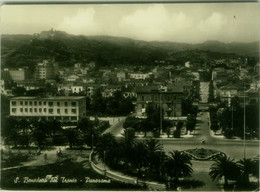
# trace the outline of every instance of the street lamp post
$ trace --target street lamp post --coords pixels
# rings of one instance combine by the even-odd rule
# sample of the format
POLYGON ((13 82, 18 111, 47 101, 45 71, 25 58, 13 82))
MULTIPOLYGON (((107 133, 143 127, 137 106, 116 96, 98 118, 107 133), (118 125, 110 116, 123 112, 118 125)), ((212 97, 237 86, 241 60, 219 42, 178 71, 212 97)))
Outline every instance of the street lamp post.
POLYGON ((244 85, 244 144, 243 142, 244 146, 244 158, 246 158, 246 144, 245 140, 246 130, 245 132, 246 128, 246 124, 245 120, 246 122, 245 115, 246 110, 245 107, 245 83, 244 85))
POLYGON ((106 156, 105 158, 106 154, 106 151, 104 151, 104 176, 106 176, 106 156))
POLYGON ((231 129, 233 130, 233 106, 231 107, 232 111, 232 125, 231 129))
POLYGON ((163 134, 162 133, 162 94, 160 89, 160 130, 159 135, 163 134))

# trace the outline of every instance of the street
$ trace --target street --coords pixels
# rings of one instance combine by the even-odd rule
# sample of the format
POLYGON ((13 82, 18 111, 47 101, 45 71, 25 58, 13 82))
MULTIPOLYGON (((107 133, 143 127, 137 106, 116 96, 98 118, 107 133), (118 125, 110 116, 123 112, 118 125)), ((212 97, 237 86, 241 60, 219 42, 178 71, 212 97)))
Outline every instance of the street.
MULTIPOLYGON (((161 142, 164 146, 164 150, 167 152, 174 150, 183 150, 195 148, 206 148, 221 151, 227 154, 230 158, 239 159, 244 158, 243 141, 242 139, 232 139, 218 138, 211 136, 210 132, 211 132, 208 125, 208 112, 204 112, 203 114, 198 116, 197 119, 197 123, 195 131, 195 135, 192 137, 187 138, 183 139, 182 138, 169 140, 169 139, 165 140, 161 140, 161 142), (204 144, 201 143, 202 139, 205 139, 206 143, 204 144)), ((259 141, 255 140, 246 140, 246 157, 250 158, 252 157, 256 157, 259 153, 259 141)))

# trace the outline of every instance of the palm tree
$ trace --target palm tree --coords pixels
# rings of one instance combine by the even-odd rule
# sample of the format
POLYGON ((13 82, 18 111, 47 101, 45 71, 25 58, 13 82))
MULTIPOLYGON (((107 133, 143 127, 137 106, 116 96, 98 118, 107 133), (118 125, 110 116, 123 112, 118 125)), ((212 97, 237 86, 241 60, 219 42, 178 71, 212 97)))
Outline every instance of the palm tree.
POLYGON ((159 142, 159 140, 153 139, 148 139, 150 140, 146 140, 145 144, 147 149, 147 156, 149 160, 150 168, 155 170, 157 176, 161 175, 160 174, 160 170, 161 166, 162 165, 165 158, 165 153, 163 151, 163 147, 159 142))
POLYGON ((191 160, 189 156, 184 153, 180 151, 172 151, 174 152, 170 152, 170 155, 166 161, 164 165, 165 172, 169 178, 170 180, 170 188, 172 187, 172 183, 176 186, 176 185, 181 177, 187 177, 191 176, 192 172, 193 172, 191 160))
MULTIPOLYGON (((117 141, 116 140, 115 136, 110 133, 107 133, 98 138, 98 139, 95 150, 99 158, 103 160, 104 162, 104 152, 106 152, 106 163, 113 166, 117 165, 120 157, 119 154, 117 154, 119 150, 119 145, 117 141)), ((97 140, 97 138, 93 138, 96 140, 97 140)))
POLYGON ((244 158, 244 159, 238 161, 238 166, 240 167, 242 180, 241 181, 246 185, 250 184, 249 183, 249 174, 254 173, 257 168, 255 162, 253 160, 244 158))
POLYGON ((141 174, 141 168, 146 165, 147 161, 147 156, 148 152, 146 146, 144 142, 138 142, 134 144, 134 151, 133 149, 134 155, 132 161, 133 161, 133 165, 135 165, 138 169, 138 173, 139 177, 141 174))
POLYGON ((224 184, 227 185, 228 185, 228 179, 238 179, 236 178, 240 175, 240 171, 237 165, 234 161, 234 160, 229 158, 226 156, 220 158, 215 160, 215 163, 213 163, 210 169, 209 175, 213 181, 221 178, 224 177, 224 184))

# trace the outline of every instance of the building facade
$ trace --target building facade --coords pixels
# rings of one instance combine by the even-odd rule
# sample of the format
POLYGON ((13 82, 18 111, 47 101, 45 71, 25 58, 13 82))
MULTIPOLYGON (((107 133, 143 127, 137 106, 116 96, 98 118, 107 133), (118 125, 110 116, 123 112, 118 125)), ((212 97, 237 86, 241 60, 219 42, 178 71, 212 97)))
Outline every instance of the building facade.
POLYGON ((147 116, 146 111, 146 109, 149 103, 153 104, 156 108, 162 106, 164 117, 178 117, 182 116, 182 104, 183 91, 182 87, 166 86, 167 87, 149 86, 144 86, 146 87, 141 87, 136 89, 137 96, 136 107, 136 112, 138 117, 145 117, 147 116))
POLYGON ((13 68, 11 69, 5 68, 4 71, 8 71, 12 80, 15 81, 22 81, 26 80, 30 78, 30 73, 28 69, 26 68, 16 68, 18 69, 13 68))
POLYGON ((130 73, 129 75, 131 80, 132 79, 143 79, 144 80, 150 78, 150 74, 148 73, 130 73))
POLYGON ((68 121, 75 122, 86 115, 86 101, 85 97, 78 96, 68 97, 60 96, 58 97, 49 97, 45 98, 35 97, 15 97, 10 99, 10 116, 25 117, 36 117, 43 118, 48 120, 52 119, 56 119, 62 121, 68 121))
POLYGON ((38 63, 36 66, 35 73, 35 78, 38 79, 46 79, 44 80, 54 79, 57 74, 58 70, 58 68, 57 64, 52 63, 47 60, 43 60, 43 62, 42 63, 38 63))

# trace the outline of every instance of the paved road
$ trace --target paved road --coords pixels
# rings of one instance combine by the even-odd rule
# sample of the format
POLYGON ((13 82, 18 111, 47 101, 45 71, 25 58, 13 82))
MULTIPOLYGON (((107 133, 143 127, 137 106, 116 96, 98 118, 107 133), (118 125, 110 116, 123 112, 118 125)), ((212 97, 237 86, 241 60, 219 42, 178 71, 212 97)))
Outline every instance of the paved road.
MULTIPOLYGON (((194 137, 175 139, 167 139, 161 140, 161 142, 164 146, 165 151, 180 150, 182 150, 194 148, 202 148, 200 147, 218 150, 222 151, 232 158, 236 159, 240 159, 243 158, 244 151, 243 144, 243 140, 239 139, 235 140, 236 139, 226 139, 222 137, 217 138, 217 137, 212 136, 211 130, 209 129, 208 122, 208 113, 204 111, 203 115, 197 117, 198 122, 196 128, 194 137), (206 144, 202 144, 201 142, 202 138, 206 140, 206 144)), ((250 140, 246 141, 246 157, 254 157, 258 155, 259 153, 259 141, 253 140, 250 140)))
POLYGON ((117 119, 118 122, 113 125, 102 134, 104 134, 109 132, 110 133, 116 136, 121 136, 121 134, 123 130, 123 125, 126 119, 126 117, 121 117, 117 119))
MULTIPOLYGON (((209 128, 208 121, 208 112, 203 112, 202 116, 198 114, 196 127, 194 136, 183 138, 175 139, 177 138, 160 138, 160 141, 164 146, 165 151, 168 152, 174 150, 183 150, 195 148, 207 148, 212 149, 219 150, 225 153, 232 158, 236 159, 240 159, 244 157, 243 140, 239 139, 226 139, 220 136, 214 136, 209 128), (202 139, 206 139, 206 144, 201 143, 202 139)), ((259 141, 253 140, 247 140, 246 143, 246 157, 256 157, 259 153, 259 141)), ((121 117, 118 122, 113 125, 107 130, 103 133, 109 132, 118 137, 121 136, 123 129, 123 124, 125 121, 126 117, 121 117)), ((140 141, 147 138, 139 138, 140 141)))

